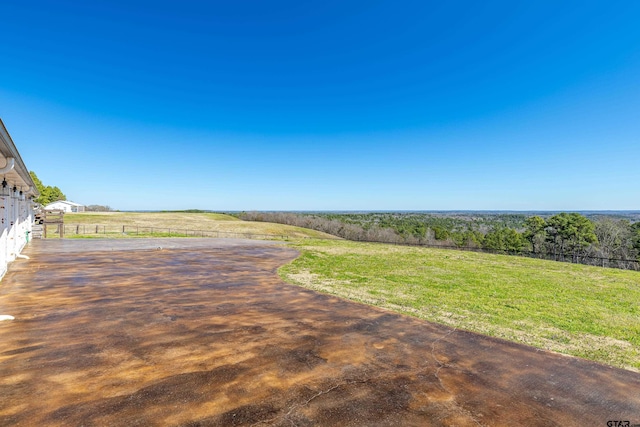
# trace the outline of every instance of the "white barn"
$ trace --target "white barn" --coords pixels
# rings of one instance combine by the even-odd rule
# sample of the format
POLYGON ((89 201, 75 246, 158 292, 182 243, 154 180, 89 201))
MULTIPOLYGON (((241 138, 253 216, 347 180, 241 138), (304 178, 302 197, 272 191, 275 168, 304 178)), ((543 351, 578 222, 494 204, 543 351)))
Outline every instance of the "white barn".
POLYGON ((30 238, 34 216, 32 199, 39 195, 34 183, 15 145, 4 124, 0 118, 0 278, 7 272, 8 263, 16 259, 30 238))
POLYGON ((78 212, 85 212, 85 206, 80 204, 64 200, 66 201, 59 201, 53 202, 49 204, 44 207, 45 210, 62 210, 67 213, 78 212))

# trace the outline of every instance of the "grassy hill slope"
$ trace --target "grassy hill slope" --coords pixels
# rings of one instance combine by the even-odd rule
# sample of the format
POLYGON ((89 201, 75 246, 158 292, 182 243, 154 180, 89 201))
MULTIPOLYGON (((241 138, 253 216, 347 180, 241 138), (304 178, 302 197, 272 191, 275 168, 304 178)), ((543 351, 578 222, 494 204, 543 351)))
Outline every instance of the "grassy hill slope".
MULTIPOLYGON (((229 233, 250 233, 279 236, 283 235, 292 238, 337 238, 328 234, 304 228, 272 223, 242 221, 230 215, 211 213, 165 212, 87 212, 83 213, 71 213, 65 214, 64 221, 67 229, 66 237, 74 237, 74 225, 86 226, 80 229, 95 231, 95 225, 106 226, 108 230, 113 230, 113 237, 117 237, 117 230, 123 226, 153 227, 157 229, 189 230, 217 231, 229 233)), ((90 233, 83 237, 91 237, 90 233)), ((48 233, 52 238, 54 233, 48 233)))
POLYGON ((291 283, 440 323, 633 370, 640 371, 640 273, 510 256, 448 250, 338 241, 304 241, 293 245, 302 251, 302 256, 279 270, 282 278, 291 283))

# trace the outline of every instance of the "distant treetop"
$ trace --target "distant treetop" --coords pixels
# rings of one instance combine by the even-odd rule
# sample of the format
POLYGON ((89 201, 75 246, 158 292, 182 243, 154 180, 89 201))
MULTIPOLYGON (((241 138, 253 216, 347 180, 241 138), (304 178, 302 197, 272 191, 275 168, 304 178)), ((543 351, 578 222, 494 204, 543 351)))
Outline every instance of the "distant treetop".
POLYGON ((66 200, 66 196, 62 192, 57 186, 52 187, 50 186, 45 186, 33 171, 30 171, 30 174, 33 180, 40 195, 38 198, 34 199, 35 202, 44 205, 57 201, 66 200))

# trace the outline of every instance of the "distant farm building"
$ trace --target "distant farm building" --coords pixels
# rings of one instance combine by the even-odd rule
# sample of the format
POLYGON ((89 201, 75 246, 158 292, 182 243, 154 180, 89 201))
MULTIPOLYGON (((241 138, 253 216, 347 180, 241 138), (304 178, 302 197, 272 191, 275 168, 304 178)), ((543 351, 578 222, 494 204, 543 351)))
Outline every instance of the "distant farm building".
POLYGON ((49 204, 44 207, 45 210, 61 210, 66 213, 85 212, 85 206, 80 204, 69 201, 57 201, 49 204))
POLYGON ((16 259, 30 238, 34 216, 32 199, 40 195, 15 145, 4 124, 0 118, 0 278, 6 273, 8 264, 16 259))

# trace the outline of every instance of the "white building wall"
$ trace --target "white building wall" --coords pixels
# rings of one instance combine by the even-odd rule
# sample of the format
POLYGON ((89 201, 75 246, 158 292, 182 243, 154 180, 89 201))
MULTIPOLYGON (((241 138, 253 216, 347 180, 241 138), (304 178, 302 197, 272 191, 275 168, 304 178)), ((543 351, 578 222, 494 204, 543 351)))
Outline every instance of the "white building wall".
POLYGON ((2 183, 0 187, 0 278, 5 274, 9 263, 15 260, 27 243, 34 219, 33 205, 30 198, 38 196, 38 192, 26 166, 23 161, 2 120, 0 118, 0 168, 2 176, 2 183), (10 193, 5 196, 1 194, 6 192, 10 193))
POLYGON ((17 256, 24 248, 30 238, 33 226, 34 214, 31 201, 27 200, 23 201, 10 196, 4 197, 0 196, 0 278, 6 273, 9 263, 15 260, 17 256))
POLYGON ((30 234, 32 227, 32 218, 29 211, 30 211, 29 206, 27 206, 31 203, 27 200, 18 200, 16 201, 18 212, 17 225, 16 232, 17 230, 16 241, 16 255, 20 253, 23 249, 27 243, 28 239, 27 231, 30 234))
POLYGON ((59 202, 53 202, 45 206, 46 211, 47 210, 62 210, 66 213, 68 213, 72 211, 71 209, 71 205, 62 201, 57 201, 59 202))
POLYGON ((16 201, 13 197, 9 197, 8 200, 10 208, 9 211, 10 216, 9 221, 9 242, 7 256, 7 261, 10 262, 14 261, 16 258, 16 246, 17 222, 17 216, 16 201))
POLYGON ((7 256, 9 249, 8 245, 9 223, 9 215, 8 198, 0 197, 0 278, 6 273, 8 261, 7 256))
POLYGON ((49 204, 45 206, 45 210, 62 210, 66 213, 77 212, 85 212, 85 206, 73 202, 67 201, 57 201, 49 204))

